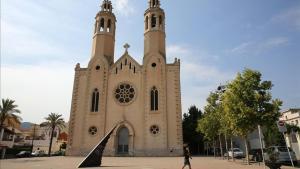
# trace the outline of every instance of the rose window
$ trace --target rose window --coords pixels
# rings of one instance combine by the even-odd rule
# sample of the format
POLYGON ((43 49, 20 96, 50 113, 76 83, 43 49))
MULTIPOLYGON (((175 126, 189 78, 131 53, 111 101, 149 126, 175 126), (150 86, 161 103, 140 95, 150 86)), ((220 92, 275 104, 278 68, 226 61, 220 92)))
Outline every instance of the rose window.
POLYGON ((89 128, 89 134, 94 135, 96 135, 97 131, 97 128, 94 126, 93 126, 89 128))
POLYGON ((115 92, 115 99, 119 101, 120 103, 125 104, 129 103, 134 99, 135 95, 135 90, 133 86, 129 84, 125 83, 120 84, 116 89, 115 92))
POLYGON ((157 135, 159 132, 160 131, 158 126, 156 125, 154 125, 150 127, 150 131, 153 135, 157 135))

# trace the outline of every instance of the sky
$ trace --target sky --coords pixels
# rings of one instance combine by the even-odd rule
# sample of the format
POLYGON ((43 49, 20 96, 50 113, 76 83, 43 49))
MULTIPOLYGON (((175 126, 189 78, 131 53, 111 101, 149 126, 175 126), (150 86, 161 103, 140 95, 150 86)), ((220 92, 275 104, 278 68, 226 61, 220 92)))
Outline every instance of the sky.
MULTIPOLYGON (((191 0, 187 1, 177 0, 168 1, 161 0, 161 7, 166 11, 166 29, 167 57, 168 63, 173 62, 175 57, 181 58, 182 113, 187 112, 190 105, 195 105, 203 110, 209 93, 215 90, 221 84, 225 84, 233 80, 237 73, 247 68, 261 71, 263 80, 271 80, 274 85, 272 90, 273 98, 280 98, 283 102, 282 110, 300 107, 300 0, 294 0, 221 0, 191 0)), ((101 0, 47 0, 1 0, 1 89, 0 94, 1 98, 9 98, 15 100, 21 111, 23 120, 38 123, 42 122, 47 115, 52 112, 62 114, 67 122, 69 117, 74 76, 74 70, 76 63, 81 63, 82 67, 86 67, 91 55, 92 36, 96 14, 100 9, 101 0)), ((112 0, 117 20, 115 55, 115 61, 124 53, 123 45, 128 42, 131 47, 129 51, 130 55, 142 64, 143 53, 144 13, 148 6, 147 0, 112 0)))

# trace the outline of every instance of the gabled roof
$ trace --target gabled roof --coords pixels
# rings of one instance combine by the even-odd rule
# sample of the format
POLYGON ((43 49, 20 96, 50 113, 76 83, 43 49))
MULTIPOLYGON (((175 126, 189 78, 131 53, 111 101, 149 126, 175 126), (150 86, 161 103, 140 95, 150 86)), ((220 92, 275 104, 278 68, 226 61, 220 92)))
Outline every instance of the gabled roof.
POLYGON ((134 58, 130 56, 128 52, 126 51, 112 66, 112 68, 115 68, 124 58, 128 58, 132 61, 133 61, 134 64, 140 68, 142 67, 134 58))

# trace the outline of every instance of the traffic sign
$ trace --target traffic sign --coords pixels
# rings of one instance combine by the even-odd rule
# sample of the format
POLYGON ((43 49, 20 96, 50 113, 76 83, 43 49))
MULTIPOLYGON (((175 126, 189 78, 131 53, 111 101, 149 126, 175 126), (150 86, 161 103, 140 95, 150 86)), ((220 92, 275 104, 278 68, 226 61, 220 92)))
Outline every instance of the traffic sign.
POLYGON ((281 131, 282 133, 287 132, 287 127, 286 129, 285 122, 281 120, 277 122, 277 125, 280 133, 281 131))

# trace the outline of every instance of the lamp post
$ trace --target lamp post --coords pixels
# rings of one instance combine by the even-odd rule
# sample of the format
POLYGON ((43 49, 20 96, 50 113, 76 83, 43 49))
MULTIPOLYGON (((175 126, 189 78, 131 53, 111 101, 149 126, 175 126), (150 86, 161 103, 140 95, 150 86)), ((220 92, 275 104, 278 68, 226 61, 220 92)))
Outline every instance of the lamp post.
MULTIPOLYGON (((222 85, 220 85, 217 89, 218 97, 217 104, 221 104, 221 96, 225 91, 226 86, 222 85)), ((220 150, 221 156, 224 160, 223 154, 224 156, 223 152, 223 149, 221 137, 221 134, 219 134, 220 150)), ((229 158, 228 149, 227 137, 225 133, 225 137, 226 147, 227 155, 228 157, 226 158, 229 158)))

